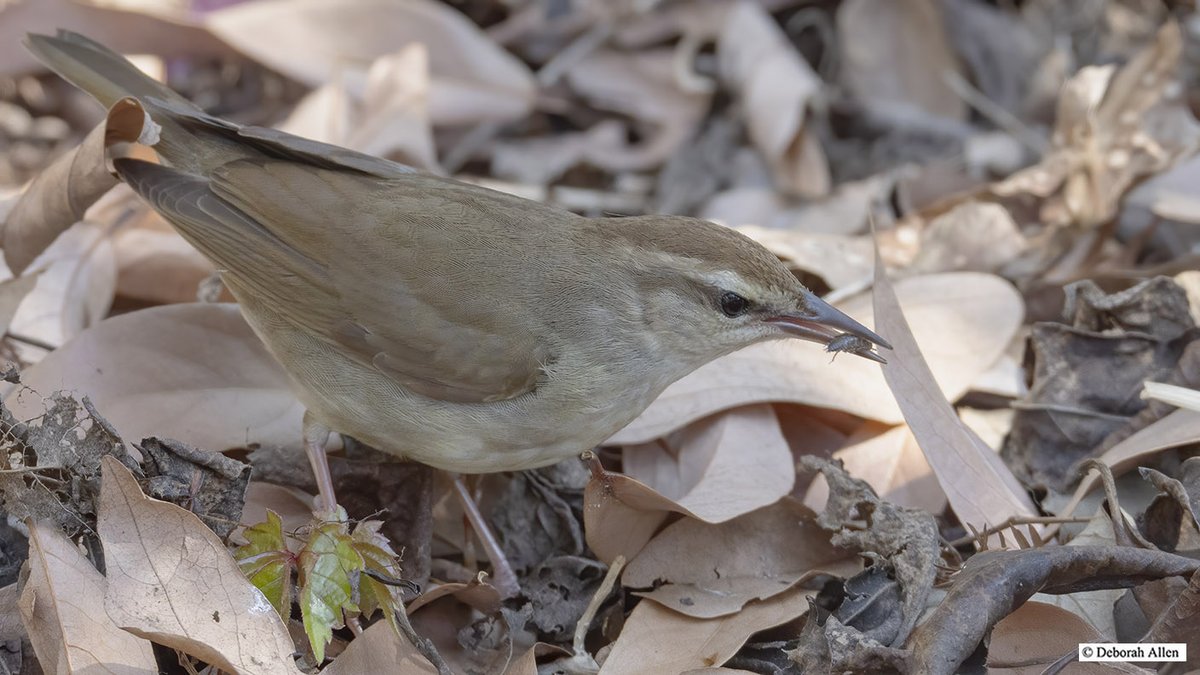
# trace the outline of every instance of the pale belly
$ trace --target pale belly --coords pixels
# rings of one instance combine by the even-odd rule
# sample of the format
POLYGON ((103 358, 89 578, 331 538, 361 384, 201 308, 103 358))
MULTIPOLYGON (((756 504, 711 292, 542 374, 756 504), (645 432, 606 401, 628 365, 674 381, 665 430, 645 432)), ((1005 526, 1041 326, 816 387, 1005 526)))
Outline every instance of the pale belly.
POLYGON ((341 355, 327 344, 291 326, 260 306, 248 311, 242 313, 291 378, 296 395, 316 419, 334 431, 351 436, 382 451, 450 471, 462 473, 482 473, 529 469, 549 465, 592 449, 635 418, 661 391, 668 382, 649 382, 639 374, 632 373, 627 384, 604 396, 593 393, 555 391, 553 383, 533 394, 506 401, 483 403, 457 403, 434 400, 410 393, 380 371, 341 355))

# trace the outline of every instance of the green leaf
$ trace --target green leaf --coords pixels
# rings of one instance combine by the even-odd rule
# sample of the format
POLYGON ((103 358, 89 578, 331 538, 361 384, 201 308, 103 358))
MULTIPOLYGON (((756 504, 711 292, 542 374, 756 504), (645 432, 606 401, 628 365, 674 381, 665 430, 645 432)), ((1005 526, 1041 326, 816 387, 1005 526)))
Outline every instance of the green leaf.
POLYGON ((354 600, 354 583, 364 567, 364 558, 355 548, 345 521, 345 513, 339 509, 339 520, 317 523, 312 529, 306 545, 299 555, 300 585, 299 599, 304 627, 318 664, 324 661, 324 648, 332 638, 332 628, 341 625, 342 611, 358 613, 359 609, 354 600))
MULTIPOLYGON (((352 537, 354 546, 364 560, 365 569, 393 578, 400 578, 401 570, 397 556, 386 536, 380 533, 381 521, 362 521, 356 527, 352 537)), ((365 618, 369 618, 378 610, 382 611, 386 619, 398 630, 395 614, 396 607, 403 601, 400 588, 385 583, 364 574, 360 579, 360 592, 359 606, 365 618)))
POLYGON ((245 529, 243 533, 248 543, 235 549, 233 554, 245 576, 260 590, 286 623, 291 613, 293 589, 293 572, 296 568, 296 556, 287 548, 280 517, 268 509, 266 521, 245 529))

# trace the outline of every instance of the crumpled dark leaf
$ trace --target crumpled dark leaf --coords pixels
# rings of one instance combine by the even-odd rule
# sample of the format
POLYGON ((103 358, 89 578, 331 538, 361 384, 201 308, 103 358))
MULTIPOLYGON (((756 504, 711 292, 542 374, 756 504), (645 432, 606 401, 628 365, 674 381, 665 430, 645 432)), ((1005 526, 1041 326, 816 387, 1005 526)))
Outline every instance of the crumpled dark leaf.
POLYGON ((603 579, 607 570, 606 566, 598 561, 577 556, 561 556, 546 560, 521 579, 522 592, 532 606, 533 614, 528 627, 536 631, 539 640, 554 643, 568 643, 572 638, 576 625, 603 579))
POLYGON ((909 672, 907 666, 907 653, 903 650, 885 646, 854 628, 843 624, 836 617, 811 601, 808 617, 796 648, 787 653, 804 675, 831 675, 835 673, 860 673, 864 674, 909 672))
POLYGON ((1177 366, 1187 345, 1200 335, 1190 315, 1185 290, 1169 278, 1158 276, 1117 294, 1106 295, 1090 280, 1068 285, 1066 312, 1071 324, 1035 323, 1028 353, 1033 361, 1032 383, 1026 399, 1013 405, 1017 413, 1001 454, 1023 481, 1064 491, 1078 476, 1075 466, 1083 459, 1093 456, 1106 437, 1127 425, 1147 404, 1140 396, 1145 379, 1162 380, 1177 366))
POLYGON ((829 500, 816 522, 823 528, 835 533, 831 540, 833 544, 850 550, 873 554, 878 564, 883 563, 890 567, 899 586, 902 600, 898 607, 901 616, 894 634, 886 638, 893 647, 902 644, 919 618, 935 579, 940 558, 940 540, 936 523, 932 515, 920 510, 903 508, 881 500, 866 482, 850 477, 839 464, 812 455, 800 458, 800 466, 821 471, 829 485, 829 500))
MULTIPOLYGON (((46 399, 47 410, 41 417, 27 422, 18 422, 6 407, 0 404, 0 510, 12 518, 54 522, 70 539, 81 538, 93 563, 103 571, 102 554, 96 532, 96 503, 99 496, 101 457, 111 454, 132 471, 141 471, 112 427, 85 398, 82 405, 66 393, 58 392, 46 399)), ((16 395, 37 395, 31 391, 23 391, 16 395)))
POLYGON ((517 574, 531 569, 556 556, 578 556, 584 552, 584 538, 582 524, 583 493, 590 475, 584 463, 572 459, 539 469, 514 474, 491 511, 491 522, 504 551, 517 574))
POLYGON ((146 477, 142 487, 149 496, 174 503, 193 512, 224 541, 240 522, 251 473, 251 466, 216 452, 198 449, 177 441, 152 437, 144 440, 138 447, 143 452, 146 477))

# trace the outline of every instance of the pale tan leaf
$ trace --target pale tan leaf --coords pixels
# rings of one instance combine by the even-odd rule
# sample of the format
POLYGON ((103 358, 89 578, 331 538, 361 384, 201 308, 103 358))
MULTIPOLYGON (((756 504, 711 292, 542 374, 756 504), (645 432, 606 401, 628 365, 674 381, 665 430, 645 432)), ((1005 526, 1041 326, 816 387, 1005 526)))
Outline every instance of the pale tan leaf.
MULTIPOLYGON (((1059 607, 1036 601, 1028 601, 993 627, 988 648, 987 664, 989 673, 1002 673, 1008 675, 1038 675, 1065 654, 1077 648, 1079 643, 1104 641, 1102 635, 1078 616, 1059 607)), ((1104 665, 1093 663, 1088 667, 1104 665)))
MULTIPOLYGON (((234 304, 179 304, 132 312, 101 322, 23 373, 23 383, 45 395, 61 388, 89 396, 127 441, 136 442, 147 436, 169 437, 203 449, 220 450, 256 444, 299 449, 302 406, 292 393, 285 375, 245 322, 234 304)), ((41 414, 41 398, 10 396, 6 402, 20 418, 41 414)))
POLYGON ((125 630, 196 657, 227 671, 251 674, 299 674, 291 655, 296 650, 284 625, 265 597, 247 581, 221 541, 193 514, 177 506, 145 497, 130 472, 110 455, 102 459, 103 476, 99 508, 99 529, 109 577, 104 607, 112 621, 125 630))
POLYGON ((56 346, 61 345, 102 320, 110 308, 116 285, 116 263, 113 248, 101 227, 88 223, 80 223, 65 232, 34 260, 29 269, 37 271, 37 284, 18 309, 10 324, 9 331, 56 346))
POLYGON ((331 664, 321 671, 322 675, 357 675, 371 673, 388 673, 396 675, 424 675, 437 673, 436 669, 425 657, 421 656, 409 641, 398 634, 388 621, 378 621, 353 640, 350 644, 331 664))
POLYGON ((117 292, 122 296, 156 304, 187 303, 195 301, 201 282, 210 277, 215 270, 214 265, 176 232, 140 227, 122 228, 111 241, 116 254, 117 276, 117 292))
POLYGON ((38 279, 38 274, 35 273, 14 278, 0 281, 0 335, 7 331, 22 302, 35 286, 38 279))
POLYGON ((992 450, 999 452, 1007 435, 1011 429, 1016 412, 1011 408, 1003 408, 986 410, 967 407, 958 407, 957 411, 961 420, 969 428, 992 450))
MULTIPOLYGON (((788 402, 839 410, 889 424, 901 423, 904 418, 876 363, 846 356, 833 359, 817 344, 795 340, 781 340, 754 345, 707 364, 667 388, 639 417, 607 442, 620 445, 651 441, 698 419, 724 409, 757 402, 788 402)), ((954 400, 966 392, 974 380, 1002 354, 1021 323, 1024 305, 1017 291, 1002 278, 978 273, 946 273, 897 280, 895 290, 919 344, 923 346, 936 380, 946 398, 954 400)), ((869 295, 863 294, 838 304, 839 308, 866 325, 872 325, 869 295)))
MULTIPOLYGON (((868 483, 883 500, 905 507, 922 509, 934 513, 941 513, 946 503, 946 497, 908 427, 904 425, 888 428, 876 423, 868 423, 851 438, 846 446, 833 453, 832 458, 842 461, 847 473, 868 483)), ((815 510, 822 508, 828 497, 828 485, 821 474, 812 481, 804 500, 805 505, 815 510)))
POLYGON ((409 44, 422 43, 429 51, 429 65, 433 77, 429 90, 429 118, 440 124, 457 125, 490 121, 506 121, 520 118, 529 111, 536 90, 533 77, 523 63, 494 44, 477 26, 449 6, 429 0, 394 2, 387 0, 351 0, 335 3, 318 0, 268 0, 241 4, 210 14, 207 23, 214 33, 245 54, 313 88, 332 81, 342 82, 356 97, 366 89, 368 68, 381 56, 393 54, 409 44))
POLYGON ((920 248, 911 268, 914 273, 931 273, 953 271, 997 272, 1025 251, 1027 243, 1008 211, 998 204, 972 201, 962 203, 931 221, 922 232, 920 248))
POLYGON ((629 564, 622 575, 622 585, 631 589, 654 587, 652 591, 636 593, 680 613, 699 618, 713 618, 739 612, 748 602, 769 598, 784 592, 806 575, 821 572, 850 576, 861 568, 859 558, 831 545, 829 533, 816 525, 814 513, 794 500, 786 499, 771 506, 715 526, 685 517, 658 534, 629 564))
POLYGON ((158 668, 150 643, 123 630, 115 624, 105 612, 104 603, 107 581, 70 541, 53 526, 29 523, 29 575, 20 598, 19 609, 42 670, 47 673, 110 673, 114 675, 155 674, 158 668))
POLYGON ((770 405, 760 404, 729 411, 695 423, 657 442, 624 448, 624 472, 677 503, 680 507, 702 521, 719 523, 773 503, 791 491, 796 476, 790 450, 770 405))
MULTIPOLYGON (((877 331, 890 340, 895 348, 882 371, 911 429, 959 520, 981 529, 1013 517, 1037 515, 1036 511, 1028 495, 999 457, 963 425, 941 389, 923 355, 935 353, 927 343, 925 352, 920 349, 877 251, 874 296, 877 331)), ((964 338, 958 326, 942 325, 947 334, 941 345, 953 348, 952 342, 964 338)), ((1005 336, 1000 348, 1007 346, 1010 333, 1005 336)), ((998 352, 990 356, 993 360, 999 356, 998 352)), ((970 378, 962 386, 969 386, 970 378)))
POLYGON ((536 648, 529 648, 522 655, 513 659, 505 670, 504 675, 538 675, 537 652, 536 648))
POLYGON ((794 589, 763 601, 749 602, 741 612, 713 619, 700 619, 679 614, 652 602, 641 602, 634 608, 601 668, 601 675, 640 675, 646 673, 673 673, 724 664, 739 649, 752 634, 783 623, 802 615, 809 608, 803 599, 811 592, 794 589))
POLYGON ((845 236, 862 234, 866 229, 868 216, 874 204, 891 199, 898 177, 889 171, 855 181, 842 183, 829 194, 821 198, 796 203, 765 187, 755 186, 735 187, 716 194, 705 205, 700 215, 705 218, 733 226, 752 225, 778 231, 845 236))
POLYGON ((742 0, 733 4, 724 19, 717 37, 718 69, 725 84, 738 94, 751 140, 772 167, 776 186, 785 193, 807 197, 817 197, 830 192, 831 180, 827 161, 816 135, 805 127, 807 109, 821 90, 821 81, 761 4, 742 0))
POLYGON ((1187 295, 1189 306, 1189 312, 1195 322, 1200 323, 1200 271, 1194 270, 1188 270, 1178 274, 1173 277, 1176 283, 1183 287, 1187 295))
POLYGON ((945 33, 939 4, 931 0, 896 0, 881 3, 870 0, 850 0, 841 4, 837 12, 838 44, 840 48, 842 77, 857 98, 882 113, 900 116, 906 108, 956 120, 966 119, 967 104, 946 84, 944 73, 961 74, 961 67, 945 33))
POLYGON ((640 551, 673 512, 681 512, 678 504, 656 492, 651 488, 627 476, 606 472, 599 476, 594 475, 585 488, 584 503, 584 527, 587 544, 599 560, 610 563, 620 555, 630 560, 640 551))
POLYGON ((757 241, 777 256, 794 271, 802 271, 821 277, 832 290, 859 283, 870 278, 873 263, 871 244, 867 238, 843 235, 813 233, 795 229, 783 230, 747 225, 735 228, 757 241))
POLYGON ((485 614, 491 614, 499 611, 502 599, 496 588, 485 581, 486 574, 480 573, 468 582, 453 582, 441 584, 428 589, 408 604, 407 610, 410 615, 440 599, 451 596, 457 600, 485 614))
POLYGON ((133 142, 139 139, 149 118, 134 99, 126 98, 115 103, 109 111, 106 119, 91 131, 80 146, 60 157, 31 183, 7 215, 0 236, 6 264, 16 274, 23 272, 62 232, 82 218, 87 208, 119 182, 107 168, 105 154, 107 147, 116 142, 133 142))

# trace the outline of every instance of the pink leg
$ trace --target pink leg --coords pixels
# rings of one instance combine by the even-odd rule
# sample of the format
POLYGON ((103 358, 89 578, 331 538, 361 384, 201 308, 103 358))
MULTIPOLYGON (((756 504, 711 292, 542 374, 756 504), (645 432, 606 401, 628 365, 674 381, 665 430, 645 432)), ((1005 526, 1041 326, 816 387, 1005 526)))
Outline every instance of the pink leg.
POLYGON ((310 414, 306 412, 303 419, 303 436, 306 453, 312 469, 318 490, 318 497, 314 510, 318 513, 332 513, 336 508, 337 504, 326 454, 326 449, 331 433, 330 429, 312 418, 310 414))
POLYGON ((453 481, 455 492, 469 522, 482 543, 486 553, 494 568, 493 583, 503 598, 514 597, 521 589, 515 573, 503 552, 493 532, 487 524, 474 500, 471 496, 461 475, 455 475, 453 481))

